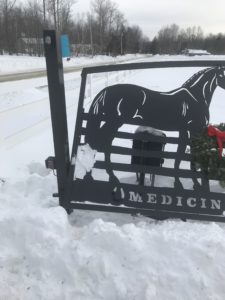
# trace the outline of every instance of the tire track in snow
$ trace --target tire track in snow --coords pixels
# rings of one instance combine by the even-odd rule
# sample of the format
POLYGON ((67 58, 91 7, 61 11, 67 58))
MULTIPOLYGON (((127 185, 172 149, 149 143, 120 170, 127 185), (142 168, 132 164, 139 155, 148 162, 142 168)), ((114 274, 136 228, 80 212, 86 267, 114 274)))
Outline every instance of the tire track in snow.
MULTIPOLYGON (((51 122, 49 101, 48 94, 44 98, 28 103, 23 104, 0 112, 0 127, 5 129, 0 131, 0 147, 5 146, 3 147, 9 148, 13 147, 37 134, 39 134, 44 130, 48 129, 50 130, 52 129, 51 122), (13 122, 14 119, 17 122, 13 122)), ((66 95, 66 99, 69 98, 71 99, 67 102, 67 120, 69 124, 69 119, 75 119, 77 106, 74 102, 74 98, 78 99, 78 95, 74 94, 74 90, 77 90, 79 92, 78 80, 76 78, 74 84, 74 80, 65 81, 65 89, 67 93, 73 93, 73 95, 66 95), (66 89, 67 83, 70 88, 66 89)), ((105 81, 105 78, 97 78, 97 85, 105 81)), ((47 84, 46 86, 36 87, 37 88, 47 89, 47 84)), ((111 77, 115 77, 118 75, 115 74, 111 77)))
MULTIPOLYGON (((52 128, 51 122, 50 109, 47 105, 45 107, 44 105, 49 101, 46 97, 43 101, 37 103, 33 103, 28 107, 19 107, 14 110, 6 111, 8 112, 1 115, 5 114, 4 118, 0 115, 1 124, 1 128, 5 128, 5 131, 1 129, 0 138, 0 147, 5 146, 3 147, 9 148, 14 146, 37 134, 38 134, 47 129, 51 130, 52 128), (36 104, 38 105, 43 104, 44 113, 31 123, 25 124, 19 128, 14 124, 12 128, 7 131, 7 127, 10 126, 10 122, 19 111, 20 118, 18 121, 19 124, 21 119, 25 118, 29 111, 35 111, 35 108, 32 104, 36 104)), ((67 114, 68 120, 73 113, 74 116, 74 104, 67 106, 67 114)))
MULTIPOLYGON (((21 72, 16 73, 12 74, 6 74, 0 75, 0 82, 16 81, 20 80, 36 78, 46 76, 46 72, 45 68, 40 70, 36 70, 21 72)), ((119 61, 106 61, 102 62, 85 64, 84 65, 65 67, 64 69, 64 73, 69 73, 78 72, 82 71, 83 68, 88 67, 94 67, 104 65, 113 64, 127 63, 125 62, 131 61, 135 62, 136 61, 142 61, 152 56, 153 55, 150 55, 146 54, 144 59, 143 57, 139 58, 135 58, 133 57, 129 59, 122 59, 119 61)))
MULTIPOLYGON (((29 127, 24 128, 6 136, 0 136, 0 147, 4 146, 3 147, 8 149, 15 146, 20 143, 34 136, 39 134, 45 130, 52 130, 51 118, 49 114, 48 116, 44 118, 36 123, 31 125, 29 125, 29 127)), ((74 111, 69 109, 74 107, 73 106, 72 104, 71 106, 67 107, 67 121, 69 121, 70 117, 74 111)))

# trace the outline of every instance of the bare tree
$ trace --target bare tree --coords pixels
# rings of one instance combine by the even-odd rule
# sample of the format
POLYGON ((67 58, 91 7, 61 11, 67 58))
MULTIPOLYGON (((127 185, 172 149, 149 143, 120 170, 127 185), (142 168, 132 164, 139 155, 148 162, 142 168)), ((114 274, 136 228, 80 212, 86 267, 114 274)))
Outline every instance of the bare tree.
POLYGON ((93 39, 93 32, 92 23, 93 25, 92 14, 90 13, 88 13, 87 18, 89 26, 90 37, 91 51, 92 57, 94 54, 93 39))
POLYGON ((176 53, 177 44, 179 32, 179 26, 175 24, 172 24, 172 25, 164 27, 158 32, 158 36, 157 36, 160 53, 176 53))
POLYGON ((113 22, 114 15, 116 11, 116 8, 115 3, 109 0, 94 0, 92 3, 92 8, 95 15, 97 24, 98 26, 98 39, 100 46, 101 51, 103 52, 106 50, 107 40, 111 31, 113 22))
POLYGON ((45 26, 46 23, 46 0, 43 0, 43 20, 45 26))
POLYGON ((10 53, 12 52, 11 46, 10 43, 10 17, 14 6, 16 2, 16 0, 1 0, 0 4, 0 8, 2 12, 2 22, 4 30, 3 33, 3 37, 5 49, 10 53))
POLYGON ((50 18, 52 17, 55 29, 59 30, 57 31, 62 31, 63 27, 65 27, 65 24, 68 23, 70 17, 72 6, 75 2, 75 0, 47 0, 48 13, 50 18))

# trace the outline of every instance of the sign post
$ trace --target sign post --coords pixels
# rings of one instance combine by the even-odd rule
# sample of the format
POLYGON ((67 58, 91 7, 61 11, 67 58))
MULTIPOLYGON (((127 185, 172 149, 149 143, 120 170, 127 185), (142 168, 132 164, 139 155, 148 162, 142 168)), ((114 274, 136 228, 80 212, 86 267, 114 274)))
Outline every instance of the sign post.
POLYGON ((69 168, 69 147, 68 138, 67 119, 66 110, 65 95, 64 84, 63 69, 59 35, 53 30, 44 30, 44 47, 46 60, 47 70, 47 74, 49 93, 52 125, 55 155, 55 167, 57 171, 58 193, 59 201, 61 206, 65 207, 65 186, 69 168))

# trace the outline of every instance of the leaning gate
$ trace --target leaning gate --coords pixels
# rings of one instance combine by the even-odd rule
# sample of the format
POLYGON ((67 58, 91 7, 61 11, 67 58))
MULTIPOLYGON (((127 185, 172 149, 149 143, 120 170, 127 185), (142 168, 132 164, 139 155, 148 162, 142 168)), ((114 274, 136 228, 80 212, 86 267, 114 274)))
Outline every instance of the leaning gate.
POLYGON ((49 30, 44 32, 44 40, 54 141, 55 151, 55 158, 51 159, 53 169, 57 169, 58 192, 55 196, 59 197, 60 203, 66 210, 77 209, 97 210, 135 214, 139 213, 151 217, 161 219, 170 217, 175 218, 218 221, 225 222, 225 195, 223 189, 218 187, 215 182, 207 178, 202 171, 193 167, 190 149, 190 140, 205 126, 210 122, 210 106, 216 87, 225 88, 225 62, 207 60, 150 62, 89 67, 82 70, 80 92, 74 136, 71 156, 69 150, 62 62, 57 34, 53 31, 49 30), (133 70, 156 70, 169 68, 196 68, 188 78, 172 91, 158 91, 139 85, 128 83, 115 84, 104 87, 99 87, 91 99, 86 97, 87 91, 87 80, 92 76, 104 73, 111 74, 117 72, 133 70))

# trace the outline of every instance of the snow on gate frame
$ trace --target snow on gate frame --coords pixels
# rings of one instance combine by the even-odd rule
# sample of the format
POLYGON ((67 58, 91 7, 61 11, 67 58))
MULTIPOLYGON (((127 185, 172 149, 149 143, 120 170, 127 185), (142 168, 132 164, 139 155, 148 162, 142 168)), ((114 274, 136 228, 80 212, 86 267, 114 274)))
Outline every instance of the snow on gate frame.
MULTIPOLYGON (((93 101, 88 113, 84 111, 83 103, 84 99, 87 75, 96 73, 156 68, 193 67, 211 67, 211 70, 218 73, 221 67, 224 71, 225 62, 208 60, 194 61, 169 61, 112 65, 84 68, 81 74, 82 78, 71 159, 69 153, 69 148, 62 59, 60 51, 59 35, 53 30, 44 30, 44 42, 47 70, 50 103, 55 153, 55 167, 57 171, 58 193, 54 195, 59 198, 60 205, 64 207, 68 212, 74 209, 82 209, 126 213, 135 214, 139 213, 153 218, 179 218, 225 222, 225 193, 211 192, 209 188, 209 181, 204 178, 201 173, 194 170, 187 170, 116 163, 110 162, 110 154, 115 153, 122 155, 137 155, 147 157, 173 158, 175 153, 169 152, 143 151, 132 149, 105 145, 99 142, 95 145, 97 150, 105 154, 105 161, 96 161, 93 168, 106 170, 109 176, 108 182, 93 178, 91 171, 82 178, 74 178, 75 166, 75 161, 78 154, 78 148, 85 146, 81 139, 85 138, 90 146, 94 142, 91 136, 98 136, 111 143, 114 137, 133 140, 135 135, 127 132, 118 132, 118 120, 123 121, 122 117, 118 118, 111 113, 107 118, 107 112, 96 116, 96 102, 100 107, 103 97, 107 94, 108 109, 113 112, 112 99, 115 99, 115 94, 119 97, 115 111, 121 116, 122 112, 121 99, 131 95, 143 95, 140 100, 143 104, 153 91, 140 87, 129 85, 129 90, 133 91, 129 94, 127 85, 109 87, 100 92, 93 101), (113 169, 125 172, 138 172, 153 173, 165 176, 173 176, 175 180, 175 188, 138 185, 123 183, 115 176, 113 169), (202 179, 202 187, 194 190, 186 190, 180 185, 179 178, 190 178, 197 184, 197 177, 202 179), (97 119, 99 124, 98 131, 91 130, 97 119), (107 126, 107 122, 111 122, 111 126, 107 126), (117 129, 112 131, 112 126, 117 129), (89 122, 91 125, 83 125, 89 122)), ((190 92, 187 87, 190 80, 178 90, 166 96, 175 96, 174 103, 182 98, 182 112, 181 117, 177 124, 181 125, 181 122, 187 114, 190 97, 196 102, 195 95, 190 92)), ((186 148, 187 142, 182 136, 180 139, 171 137, 166 138, 158 137, 153 137, 153 141, 160 142, 165 142, 178 145, 186 148)), ((176 152, 179 163, 182 159, 190 162, 191 154, 176 152)), ((146 125, 145 121, 139 122, 133 117, 128 122, 126 114, 124 124, 146 125)), ((158 102, 162 101, 166 93, 157 93, 158 102)), ((168 118, 168 111, 162 115, 161 120, 168 118)), ((129 108, 133 107, 136 100, 129 103, 129 108)), ((157 104, 152 105, 153 110, 157 111, 157 104)), ((198 117, 200 108, 195 108, 198 117)), ((140 139, 144 138, 144 134, 139 134, 140 139)), ((189 127, 190 132, 197 127, 189 127)), ((203 77, 204 72, 197 72, 203 77)), ((196 84, 201 79, 195 79, 196 84)), ((213 81, 209 87, 212 89, 213 81)), ((157 124, 156 120, 152 123, 157 124)), ((144 114, 142 120, 145 120, 144 114)), ((197 95, 201 92, 197 91, 197 95)))

